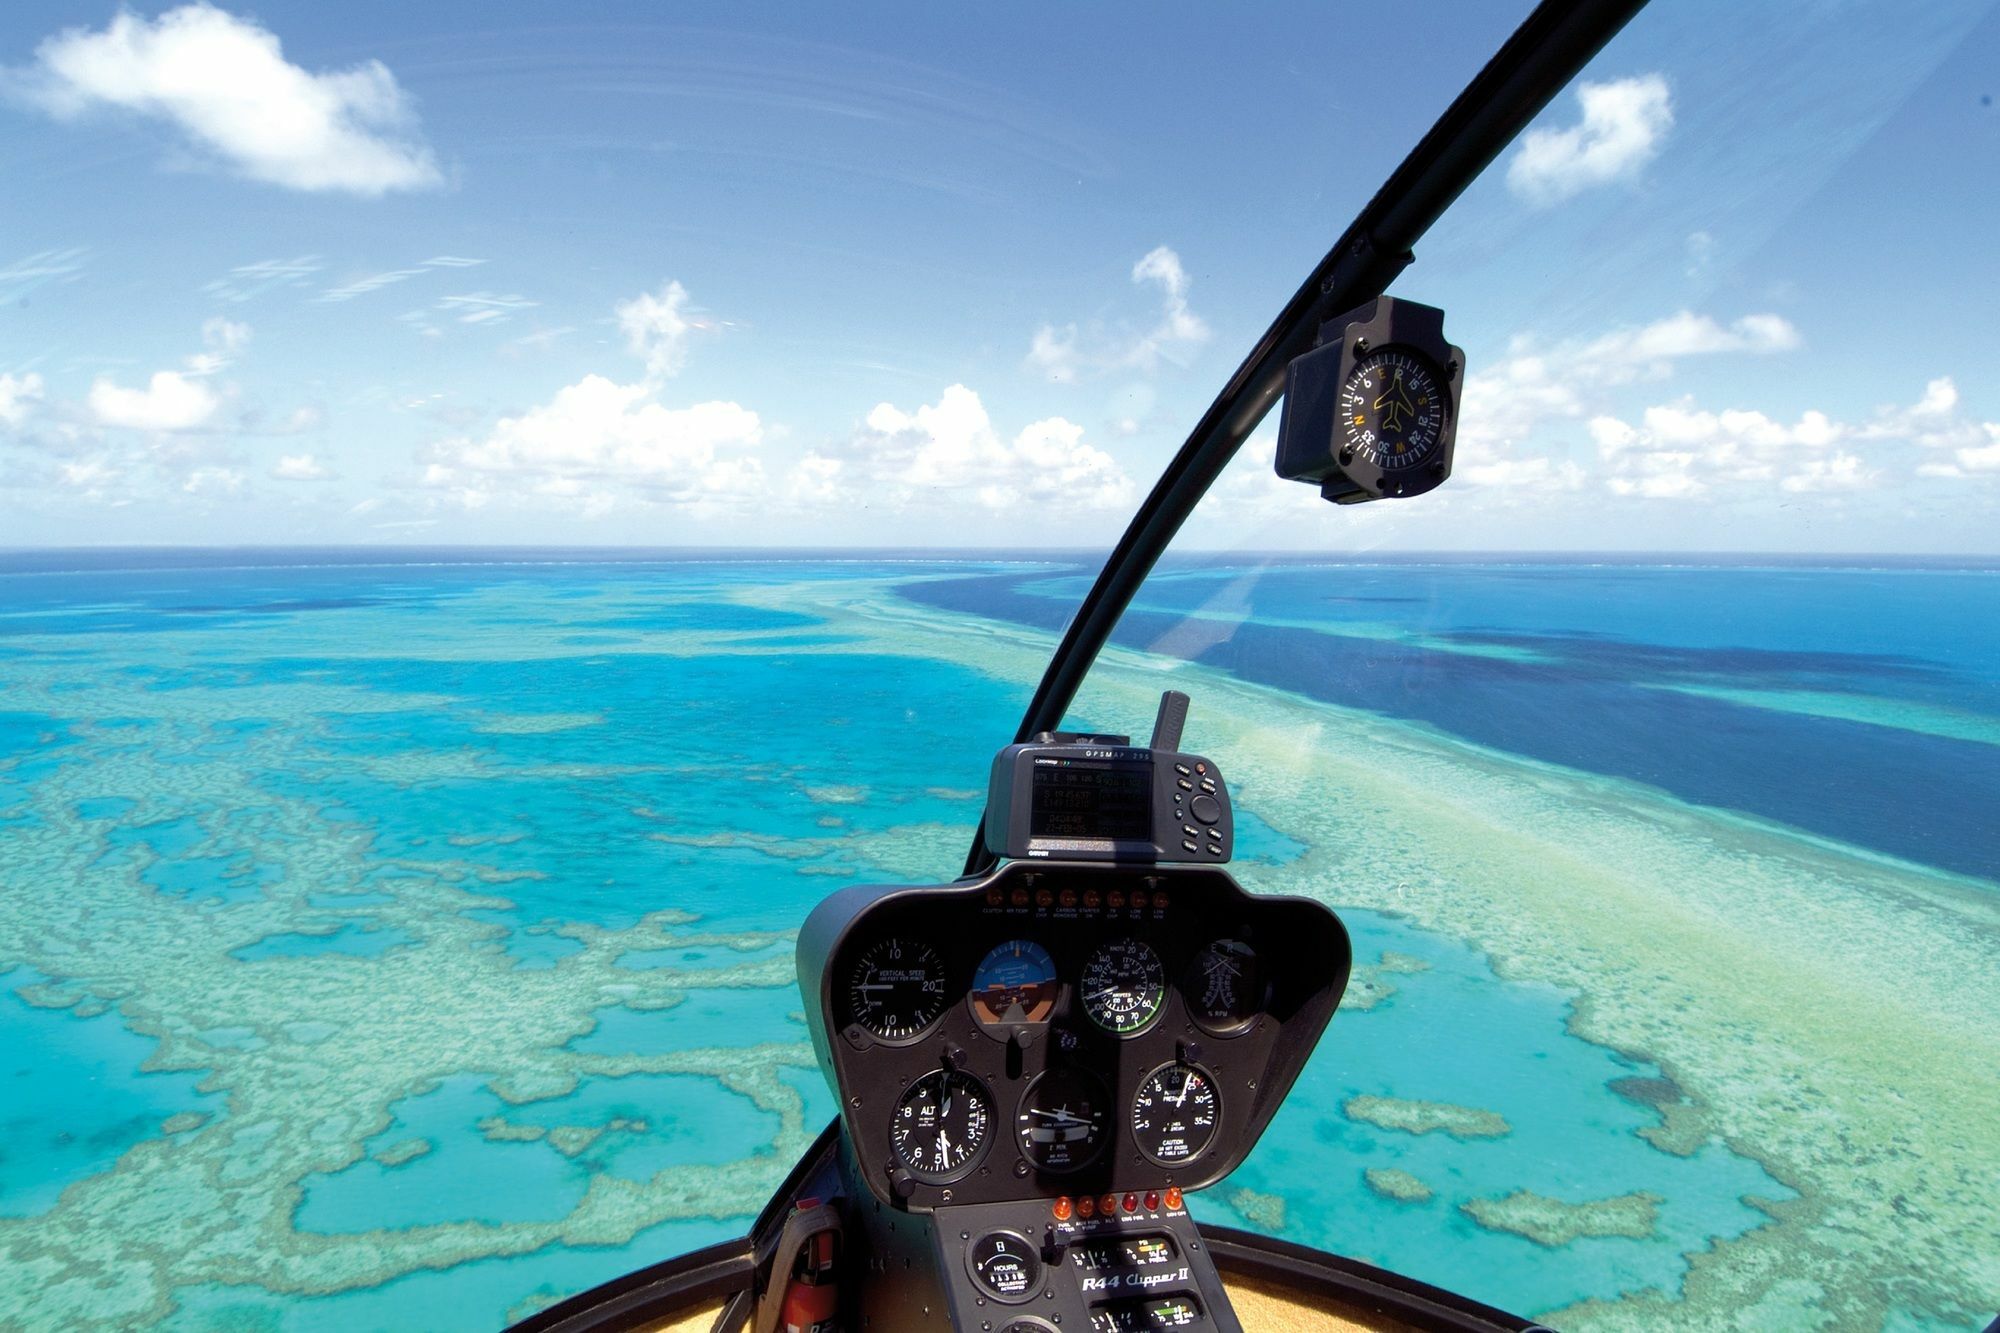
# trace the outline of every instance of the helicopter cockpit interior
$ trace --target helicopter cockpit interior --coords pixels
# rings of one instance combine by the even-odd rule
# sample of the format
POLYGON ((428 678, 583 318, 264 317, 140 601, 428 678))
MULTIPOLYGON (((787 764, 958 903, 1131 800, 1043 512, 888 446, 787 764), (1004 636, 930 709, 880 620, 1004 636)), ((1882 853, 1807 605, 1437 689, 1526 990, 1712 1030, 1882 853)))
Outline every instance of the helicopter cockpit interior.
POLYGON ((999 871, 937 887, 852 888, 829 897, 805 924, 798 959, 816 1051, 839 1099, 845 1132, 839 1161, 854 1306, 863 1326, 923 1328, 947 1311, 952 1326, 1021 1332, 1240 1328, 1185 1203, 1185 1194, 1224 1178, 1254 1146, 1331 1017, 1349 973, 1348 937, 1331 910, 1309 899, 1252 897, 1222 869, 1231 847, 1227 788, 1215 762, 1177 749, 1187 698, 1169 691, 1152 744, 1133 748, 1124 737, 1052 735, 1002 751, 993 768, 987 845, 1008 861, 999 871))

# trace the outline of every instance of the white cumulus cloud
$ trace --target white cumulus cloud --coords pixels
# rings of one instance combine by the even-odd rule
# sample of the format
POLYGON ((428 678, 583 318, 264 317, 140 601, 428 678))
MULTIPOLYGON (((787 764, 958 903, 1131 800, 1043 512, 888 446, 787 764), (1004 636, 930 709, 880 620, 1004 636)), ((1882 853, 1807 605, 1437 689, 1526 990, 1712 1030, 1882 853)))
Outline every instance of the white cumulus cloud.
POLYGON ((176 371, 157 371, 144 388, 124 388, 107 377, 98 377, 89 392, 87 402, 91 416, 101 425, 153 431, 174 431, 194 429, 207 423, 221 405, 220 397, 196 376, 176 371))
POLYGON ((44 384, 41 376, 33 371, 20 375, 0 374, 0 426, 17 427, 23 424, 44 399, 44 384))
POLYGON ((703 510, 743 508, 765 491, 765 471, 756 451, 764 441, 764 426, 757 412, 729 401, 709 401, 678 408, 659 401, 664 379, 684 364, 686 333, 696 325, 685 314, 689 297, 678 282, 669 282, 658 295, 645 294, 617 305, 615 312, 633 354, 646 362, 646 376, 634 384, 593 373, 556 391, 547 401, 500 419, 487 431, 444 439, 426 450, 421 486, 447 491, 459 504, 477 508, 500 494, 558 500, 590 517, 628 497, 703 510))
POLYGON ((332 474, 312 453, 281 456, 271 470, 270 475, 273 479, 289 481, 315 481, 329 478, 332 474))
POLYGON ((204 321, 201 329, 204 350, 188 358, 187 365, 190 374, 202 376, 212 375, 227 367, 249 342, 252 332, 250 325, 217 316, 204 321))
POLYGON ((1620 328, 1594 338, 1570 340, 1545 347, 1526 337, 1516 339, 1507 358, 1467 378, 1461 411, 1454 479, 1472 485, 1574 487, 1578 475, 1566 468, 1539 469, 1531 465, 1548 446, 1544 429, 1551 421, 1580 421, 1601 410, 1606 394, 1620 386, 1668 378, 1683 359, 1726 354, 1771 355, 1793 350, 1802 341, 1796 328, 1776 313, 1756 313, 1725 323, 1707 315, 1683 310, 1647 324, 1620 328), (1530 454, 1517 459, 1513 451, 1525 447, 1530 454))
POLYGON ((1537 207, 1560 203, 1588 189, 1635 177, 1656 155, 1674 123, 1670 91, 1663 76, 1650 74, 1605 83, 1583 84, 1576 93, 1583 112, 1579 124, 1563 129, 1531 129, 1508 166, 1507 182, 1513 193, 1537 207))
POLYGON ((1083 441, 1083 428, 1058 416, 1035 421, 1007 440, 997 432, 977 392, 959 383, 945 388, 937 402, 906 411, 886 402, 876 405, 849 446, 857 468, 879 493, 901 505, 921 498, 968 499, 986 510, 1002 510, 1024 504, 1057 504, 1078 508, 1122 507, 1133 498, 1133 483, 1114 458, 1083 441))
POLYGON ((163 121, 177 128, 190 142, 251 179, 304 191, 342 191, 368 196, 434 185, 441 179, 431 151, 417 138, 410 101, 388 68, 374 59, 344 70, 314 73, 286 60, 278 37, 251 19, 239 18, 204 2, 173 9, 152 20, 122 11, 103 30, 67 29, 39 45, 34 65, 11 80, 25 99, 61 119, 109 108, 163 121))
POLYGON ((646 293, 616 305, 614 313, 631 353, 645 363, 649 377, 655 380, 673 377, 685 366, 688 336, 696 326, 688 314, 688 293, 678 281, 668 281, 658 294, 646 293))
POLYGON ((1188 300, 1190 280, 1177 252, 1162 244, 1139 259, 1131 270, 1131 281, 1138 286, 1152 286, 1159 291, 1161 306, 1158 321, 1145 329, 1113 331, 1097 328, 1081 333, 1075 324, 1040 326, 1032 337, 1026 363, 1053 382, 1071 383, 1084 374, 1123 371, 1153 372, 1162 360, 1181 365, 1190 351, 1209 339, 1211 333, 1204 321, 1191 310, 1188 300))

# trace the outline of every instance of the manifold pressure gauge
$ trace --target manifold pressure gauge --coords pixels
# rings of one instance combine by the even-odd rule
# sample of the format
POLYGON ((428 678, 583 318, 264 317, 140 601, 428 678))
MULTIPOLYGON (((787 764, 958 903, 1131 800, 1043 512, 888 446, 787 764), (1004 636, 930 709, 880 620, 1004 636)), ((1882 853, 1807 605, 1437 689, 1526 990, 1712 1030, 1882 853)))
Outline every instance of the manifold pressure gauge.
POLYGON ((1288 369, 1275 470, 1285 478, 1318 484, 1327 499, 1342 503, 1419 495, 1449 477, 1464 354, 1443 340, 1441 310, 1384 296, 1322 326, 1320 347, 1294 360, 1288 369))

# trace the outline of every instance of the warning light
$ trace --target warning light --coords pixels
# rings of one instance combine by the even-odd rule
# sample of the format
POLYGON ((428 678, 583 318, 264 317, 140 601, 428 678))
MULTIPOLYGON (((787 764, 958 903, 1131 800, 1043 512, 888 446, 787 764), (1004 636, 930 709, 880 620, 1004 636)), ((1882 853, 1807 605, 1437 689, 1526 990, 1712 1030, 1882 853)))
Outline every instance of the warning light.
POLYGON ((1036 891, 1035 899, 1037 907, 1048 908, 1054 903, 1054 895, 1051 890, 1044 888, 1036 891))
POLYGON ((1112 889, 1107 896, 1108 906, 1114 910, 1121 909, 1125 906, 1125 896, 1122 890, 1112 889))
POLYGON ((1135 909, 1145 909, 1148 905, 1148 897, 1144 891, 1136 890, 1131 894, 1130 900, 1131 906, 1135 909))
POLYGON ((1064 908, 1074 908, 1077 903, 1077 893, 1072 889, 1066 888, 1060 891, 1059 900, 1060 905, 1064 908))
POLYGON ((1137 1211, 1138 1205, 1138 1196, 1134 1193, 1128 1193, 1123 1197, 1122 1204, 1123 1210, 1128 1213, 1137 1211))
POLYGON ((1002 906, 1003 900, 1003 892, 997 888, 988 890, 985 896, 987 905, 994 907, 1002 906))
POLYGON ((1164 1196, 1165 1207, 1169 1210, 1179 1210, 1183 1204, 1183 1193, 1179 1187, 1169 1187, 1164 1196))
POLYGON ((1096 1209, 1096 1200, 1092 1197, 1086 1196, 1079 1199, 1076 1204, 1076 1214, 1081 1219, 1088 1220, 1094 1216, 1096 1209))
POLYGON ((1011 895, 1012 905, 1016 907, 1024 907, 1028 905, 1029 899, 1029 892, 1024 888, 1015 888, 1011 895))
POLYGON ((1073 1201, 1067 1196, 1063 1196, 1056 1199, 1053 1204, 1052 1210, 1054 1218, 1058 1221, 1066 1221, 1071 1217, 1074 1210, 1073 1201))
POLYGON ((1156 909, 1166 909, 1168 906, 1168 894, 1164 891, 1156 891, 1153 898, 1153 903, 1156 909))
POLYGON ((1118 1209, 1118 1199, 1116 1195, 1106 1194, 1098 1202, 1099 1212, 1105 1216, 1112 1216, 1118 1209))
POLYGON ((1158 1193, 1154 1191, 1148 1191, 1144 1199, 1145 1208, 1149 1211, 1155 1210, 1159 1207, 1160 1201, 1160 1197, 1158 1193))
POLYGON ((1101 894, 1093 888, 1085 891, 1083 898, 1084 906, 1088 909, 1094 910, 1099 907, 1101 900, 1101 894))

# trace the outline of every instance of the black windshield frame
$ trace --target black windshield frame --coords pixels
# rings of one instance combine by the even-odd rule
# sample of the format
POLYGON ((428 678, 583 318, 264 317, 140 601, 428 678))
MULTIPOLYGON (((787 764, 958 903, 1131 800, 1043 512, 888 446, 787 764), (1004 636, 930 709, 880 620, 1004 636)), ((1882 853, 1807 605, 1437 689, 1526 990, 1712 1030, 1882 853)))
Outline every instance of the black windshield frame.
MULTIPOLYGON (((1249 352, 1169 463, 1123 533, 1063 633, 1014 736, 1017 743, 1058 727, 1092 665, 1144 580, 1200 500, 1278 399, 1289 362, 1315 345, 1324 322, 1379 296, 1413 260, 1414 245, 1477 177, 1640 10, 1647 0, 1543 0, 1473 79, 1375 194, 1249 352)), ((998 860, 984 845, 984 812, 963 869, 967 875, 982 873, 998 860)))

